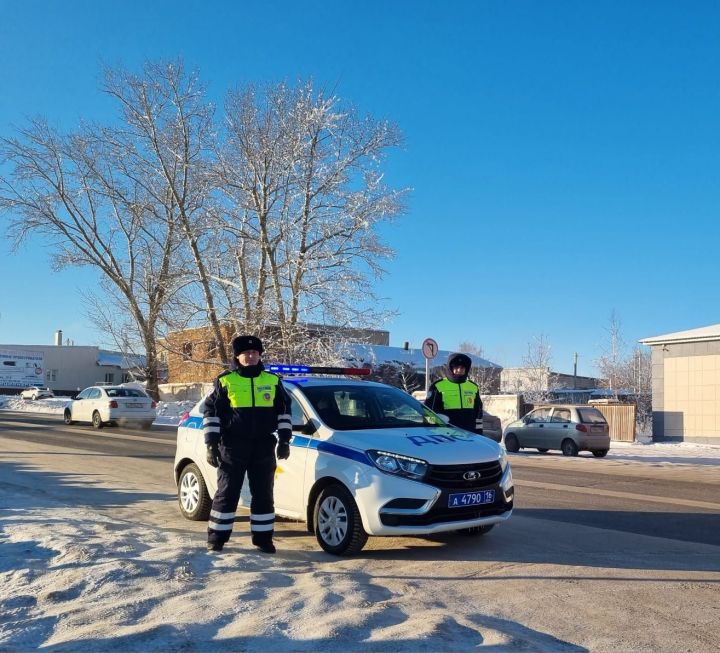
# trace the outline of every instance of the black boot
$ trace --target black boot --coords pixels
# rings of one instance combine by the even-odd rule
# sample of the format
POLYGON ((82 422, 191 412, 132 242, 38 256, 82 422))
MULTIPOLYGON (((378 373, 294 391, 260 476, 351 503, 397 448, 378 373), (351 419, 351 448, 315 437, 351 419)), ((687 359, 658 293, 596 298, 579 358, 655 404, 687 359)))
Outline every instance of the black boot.
POLYGON ((210 552, 219 552, 223 550, 224 543, 212 542, 208 542, 207 545, 207 550, 210 552))
POLYGON ((253 536, 252 541, 253 545, 260 549, 264 553, 268 554, 272 554, 276 553, 276 549, 272 541, 272 539, 253 536))

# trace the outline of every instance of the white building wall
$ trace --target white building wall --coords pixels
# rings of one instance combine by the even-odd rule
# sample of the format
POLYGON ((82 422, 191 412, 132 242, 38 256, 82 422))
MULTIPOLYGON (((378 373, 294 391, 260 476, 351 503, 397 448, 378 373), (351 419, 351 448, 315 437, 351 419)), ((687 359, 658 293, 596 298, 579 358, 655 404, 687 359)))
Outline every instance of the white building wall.
POLYGON ((55 392, 70 393, 105 380, 107 374, 113 374, 113 383, 121 383, 123 370, 113 366, 98 366, 99 347, 93 346, 20 345, 0 344, 0 349, 15 351, 23 351, 42 352, 44 359, 44 373, 39 383, 50 388, 55 392))

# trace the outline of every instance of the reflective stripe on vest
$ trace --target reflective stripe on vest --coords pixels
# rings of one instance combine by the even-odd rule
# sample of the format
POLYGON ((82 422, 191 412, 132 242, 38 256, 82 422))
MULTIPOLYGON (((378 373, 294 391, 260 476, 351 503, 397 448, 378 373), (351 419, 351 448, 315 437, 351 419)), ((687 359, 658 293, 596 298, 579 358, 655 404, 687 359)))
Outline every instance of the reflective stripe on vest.
POLYGON ((268 408, 273 406, 277 387, 279 379, 276 375, 263 371, 256 377, 244 377, 235 372, 220 377, 219 382, 227 391, 231 407, 236 408, 257 407, 268 408))
POLYGON ((475 398, 479 389, 472 381, 466 381, 460 384, 454 383, 446 379, 442 379, 436 383, 436 388, 442 398, 443 404, 443 408, 450 410, 454 409, 473 408, 475 404, 475 398))

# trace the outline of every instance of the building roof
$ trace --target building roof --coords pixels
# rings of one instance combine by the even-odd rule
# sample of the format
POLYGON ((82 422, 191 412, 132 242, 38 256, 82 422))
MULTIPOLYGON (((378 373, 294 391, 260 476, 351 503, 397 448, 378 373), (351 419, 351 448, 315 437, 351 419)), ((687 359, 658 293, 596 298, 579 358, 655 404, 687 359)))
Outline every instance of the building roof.
POLYGON ((720 324, 715 324, 709 326, 683 331, 650 337, 639 340, 641 344, 652 346, 668 343, 697 342, 716 340, 720 340, 720 324))
POLYGON ((99 349, 97 357, 97 364, 100 366, 114 366, 122 369, 141 368, 145 366, 145 356, 126 354, 119 352, 99 349))
MULTIPOLYGON (((347 357, 348 363, 378 365, 385 363, 406 363, 419 370, 425 370, 425 359, 421 349, 405 349, 401 347, 378 345, 351 344, 346 347, 350 350, 347 357)), ((501 368, 501 366, 478 356, 474 354, 466 353, 475 368, 501 368)), ((429 362, 432 367, 446 364, 450 354, 455 352, 440 350, 435 358, 429 362)))

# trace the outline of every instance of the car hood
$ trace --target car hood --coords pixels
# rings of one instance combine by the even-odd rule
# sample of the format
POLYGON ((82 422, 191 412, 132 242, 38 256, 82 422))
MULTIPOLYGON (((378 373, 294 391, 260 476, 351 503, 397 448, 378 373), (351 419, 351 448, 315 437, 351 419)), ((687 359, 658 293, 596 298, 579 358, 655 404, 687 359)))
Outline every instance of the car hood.
POLYGON ((418 458, 433 464, 464 464, 478 462, 488 462, 499 459, 502 455, 502 449, 498 444, 485 437, 451 427, 414 427, 405 429, 398 428, 349 431, 338 431, 328 438, 327 442, 361 451, 378 450, 418 458))

